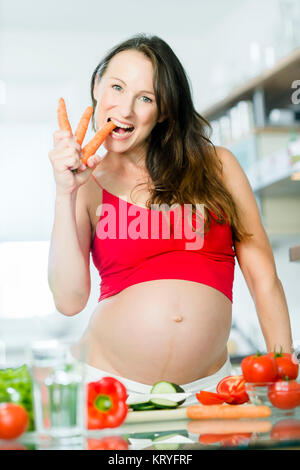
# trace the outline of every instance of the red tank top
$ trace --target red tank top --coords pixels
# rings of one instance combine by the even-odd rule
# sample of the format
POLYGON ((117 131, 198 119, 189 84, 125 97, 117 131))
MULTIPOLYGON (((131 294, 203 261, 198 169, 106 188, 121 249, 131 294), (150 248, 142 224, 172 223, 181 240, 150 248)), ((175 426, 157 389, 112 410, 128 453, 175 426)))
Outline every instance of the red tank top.
POLYGON ((92 258, 101 278, 99 302, 103 299, 114 295, 132 285, 148 281, 162 279, 178 279, 192 281, 207 285, 220 291, 232 301, 232 290, 234 277, 235 259, 235 253, 233 247, 231 226, 227 223, 222 225, 215 222, 216 218, 212 212, 211 225, 208 233, 203 236, 203 227, 195 215, 187 216, 190 205, 179 206, 175 209, 169 211, 169 216, 161 211, 146 208, 132 204, 106 191, 92 174, 93 179, 103 190, 102 203, 94 237, 91 248, 92 258), (190 221, 197 232, 193 232, 190 221))

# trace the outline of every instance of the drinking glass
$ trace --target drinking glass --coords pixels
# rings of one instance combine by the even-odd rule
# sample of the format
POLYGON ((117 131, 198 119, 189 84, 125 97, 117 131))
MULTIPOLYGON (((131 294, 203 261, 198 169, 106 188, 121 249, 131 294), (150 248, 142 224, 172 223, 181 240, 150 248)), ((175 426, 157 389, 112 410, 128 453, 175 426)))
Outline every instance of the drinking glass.
POLYGON ((72 341, 55 339, 51 340, 37 341, 30 345, 29 350, 29 362, 34 384, 34 406, 36 429, 38 435, 57 437, 61 438, 82 435, 85 428, 85 404, 86 400, 84 380, 84 365, 87 355, 87 348, 85 344, 80 344, 72 341))

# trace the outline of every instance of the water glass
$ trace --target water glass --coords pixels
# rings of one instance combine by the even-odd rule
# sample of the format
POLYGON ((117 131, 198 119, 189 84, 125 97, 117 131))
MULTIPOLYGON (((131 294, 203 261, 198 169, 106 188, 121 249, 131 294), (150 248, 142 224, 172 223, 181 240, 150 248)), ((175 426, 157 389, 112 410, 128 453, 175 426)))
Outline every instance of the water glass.
POLYGON ((87 351, 85 345, 67 341, 55 340, 38 341, 32 344, 29 349, 29 359, 31 371, 34 383, 34 406, 36 429, 38 435, 49 436, 61 438, 82 435, 85 428, 85 402, 84 365, 86 358, 87 351))

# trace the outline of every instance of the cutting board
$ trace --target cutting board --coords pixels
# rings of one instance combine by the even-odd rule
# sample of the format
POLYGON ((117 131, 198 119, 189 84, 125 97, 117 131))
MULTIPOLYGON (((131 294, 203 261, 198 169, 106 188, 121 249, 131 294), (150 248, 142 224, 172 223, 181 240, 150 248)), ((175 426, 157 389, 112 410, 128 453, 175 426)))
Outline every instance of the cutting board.
POLYGON ((184 406, 173 409, 168 409, 141 411, 136 411, 130 410, 127 415, 126 419, 123 424, 131 423, 148 422, 167 421, 185 419, 189 420, 186 414, 186 410, 189 406, 183 407, 184 406))
POLYGON ((193 419, 196 419, 194 416, 199 416, 197 419, 215 419, 220 418, 224 419, 255 418, 265 418, 270 416, 272 412, 268 406, 260 405, 250 405, 246 404, 236 405, 231 405, 225 404, 220 406, 223 408, 221 415, 220 412, 219 405, 199 405, 192 406, 180 406, 175 409, 166 409, 142 411, 129 411, 125 423, 134 422, 168 421, 180 419, 192 419, 187 416, 187 408, 194 408, 193 419), (205 411, 204 408, 210 408, 208 415, 205 415, 205 411), (201 412, 196 414, 196 411, 201 412))

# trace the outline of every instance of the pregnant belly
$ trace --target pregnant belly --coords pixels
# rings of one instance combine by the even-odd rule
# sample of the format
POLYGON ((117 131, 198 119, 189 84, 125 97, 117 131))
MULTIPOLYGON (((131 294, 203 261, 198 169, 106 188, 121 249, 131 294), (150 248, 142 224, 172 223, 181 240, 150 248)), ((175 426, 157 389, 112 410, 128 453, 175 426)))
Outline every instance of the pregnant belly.
POLYGON ((211 287, 191 281, 177 280, 156 280, 133 285, 114 296, 100 302, 92 316, 86 334, 90 343, 90 365, 139 382, 150 384, 160 380, 166 380, 181 384, 193 381, 216 372, 225 362, 227 354, 226 347, 231 325, 231 302, 225 295, 211 287))

